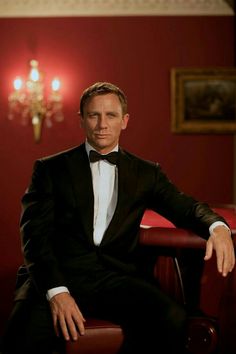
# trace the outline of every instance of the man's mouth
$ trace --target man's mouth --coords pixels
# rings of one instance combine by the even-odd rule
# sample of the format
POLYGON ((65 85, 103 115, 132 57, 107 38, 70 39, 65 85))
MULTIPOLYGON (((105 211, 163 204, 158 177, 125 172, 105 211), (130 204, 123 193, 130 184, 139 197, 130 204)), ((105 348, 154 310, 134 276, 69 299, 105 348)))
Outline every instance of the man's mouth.
POLYGON ((95 137, 100 138, 105 138, 109 136, 108 134, 95 134, 95 137))

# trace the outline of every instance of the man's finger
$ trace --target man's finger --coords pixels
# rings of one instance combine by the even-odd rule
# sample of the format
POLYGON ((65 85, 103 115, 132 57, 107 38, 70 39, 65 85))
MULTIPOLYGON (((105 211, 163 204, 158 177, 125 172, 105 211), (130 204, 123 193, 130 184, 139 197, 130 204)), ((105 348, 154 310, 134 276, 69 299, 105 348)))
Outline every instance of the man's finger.
POLYGON ((221 250, 216 249, 217 266, 217 268, 220 274, 221 272, 223 276, 226 276, 227 274, 227 264, 225 256, 223 251, 221 250))
POLYGON ((213 242, 212 244, 211 240, 208 240, 206 244, 206 249, 205 253, 204 260, 208 260, 212 257, 213 251, 213 242))
POLYGON ((59 337, 59 330, 57 316, 53 311, 52 318, 53 316, 53 324, 54 330, 56 334, 57 337, 59 337))
POLYGON ((223 256, 224 257, 222 263, 223 261, 223 266, 222 275, 225 276, 230 272, 233 270, 235 264, 235 260, 234 249, 233 252, 228 252, 228 254, 226 250, 223 256))
POLYGON ((66 341, 70 340, 70 338, 66 322, 64 317, 61 317, 59 320, 59 322, 61 330, 63 336, 66 341))
POLYGON ((81 319, 80 320, 77 316, 74 319, 75 324, 76 322, 76 326, 80 334, 80 335, 84 335, 85 334, 85 330, 84 325, 85 320, 81 315, 81 319))
POLYGON ((78 338, 78 334, 76 326, 74 321, 73 318, 69 317, 71 318, 66 319, 67 328, 70 336, 71 339, 72 337, 72 340, 76 341, 78 338))

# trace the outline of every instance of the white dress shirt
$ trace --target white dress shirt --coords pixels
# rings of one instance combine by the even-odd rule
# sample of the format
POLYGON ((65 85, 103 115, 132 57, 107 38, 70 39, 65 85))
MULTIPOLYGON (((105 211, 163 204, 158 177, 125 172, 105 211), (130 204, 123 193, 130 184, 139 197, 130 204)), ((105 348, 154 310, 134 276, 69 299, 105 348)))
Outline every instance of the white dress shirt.
MULTIPOLYGON (((93 234, 94 244, 98 246, 101 242, 105 232, 113 216, 116 206, 117 202, 118 190, 117 166, 108 162, 107 160, 101 160, 89 164, 91 169, 93 185, 94 201, 94 211, 93 234)), ((85 145, 88 157, 90 150, 95 150, 86 141, 86 145, 85 145)), ((118 145, 112 151, 118 151, 118 145)))

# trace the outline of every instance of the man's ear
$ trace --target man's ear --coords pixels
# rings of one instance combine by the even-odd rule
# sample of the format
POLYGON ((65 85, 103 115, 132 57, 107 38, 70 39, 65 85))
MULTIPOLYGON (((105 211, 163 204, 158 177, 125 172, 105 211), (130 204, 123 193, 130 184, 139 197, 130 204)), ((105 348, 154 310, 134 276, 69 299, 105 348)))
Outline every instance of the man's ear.
POLYGON ((129 114, 128 113, 124 115, 122 119, 122 128, 120 129, 125 130, 128 124, 129 118, 129 114))
POLYGON ((84 126, 84 119, 80 112, 78 112, 78 114, 80 121, 80 127, 83 128, 84 126))

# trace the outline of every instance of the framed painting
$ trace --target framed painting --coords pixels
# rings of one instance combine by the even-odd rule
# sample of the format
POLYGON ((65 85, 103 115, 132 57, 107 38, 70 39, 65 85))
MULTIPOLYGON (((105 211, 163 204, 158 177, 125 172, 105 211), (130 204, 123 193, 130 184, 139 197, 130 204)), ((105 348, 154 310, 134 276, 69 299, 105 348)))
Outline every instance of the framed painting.
POLYGON ((236 133, 236 68, 173 68, 171 71, 171 128, 173 133, 236 133))

